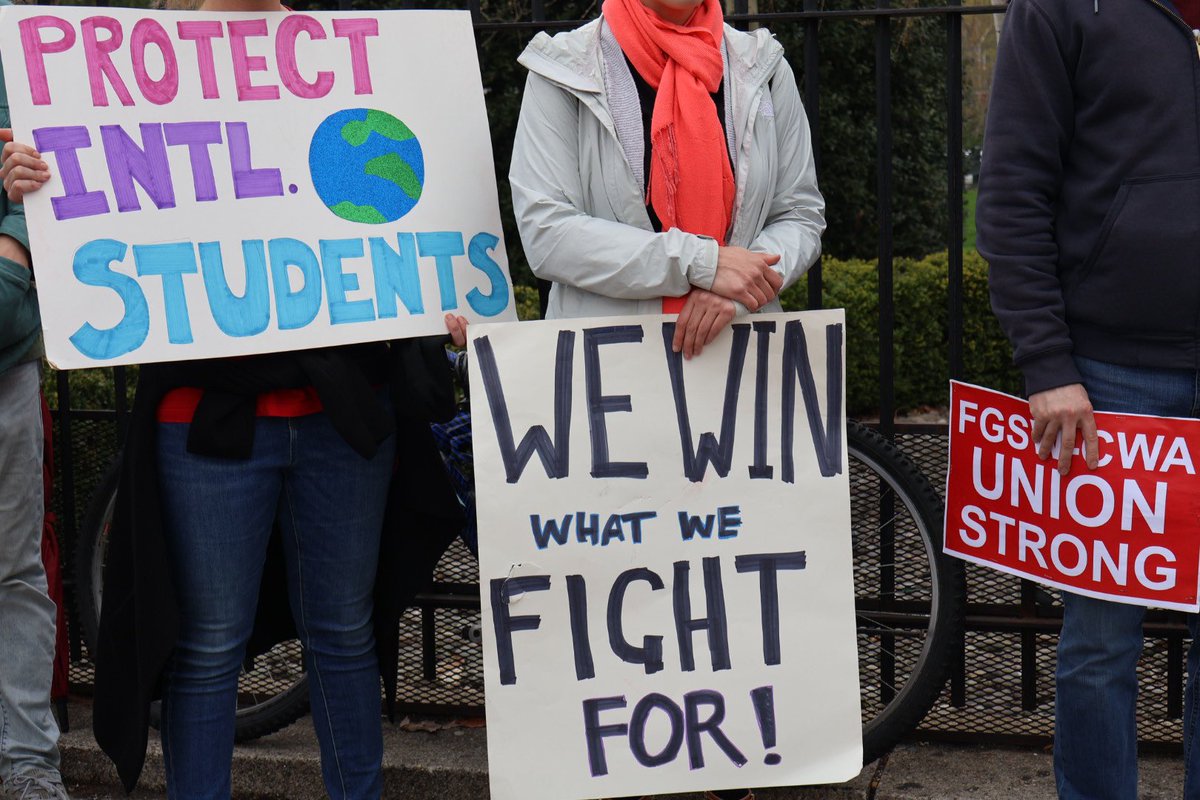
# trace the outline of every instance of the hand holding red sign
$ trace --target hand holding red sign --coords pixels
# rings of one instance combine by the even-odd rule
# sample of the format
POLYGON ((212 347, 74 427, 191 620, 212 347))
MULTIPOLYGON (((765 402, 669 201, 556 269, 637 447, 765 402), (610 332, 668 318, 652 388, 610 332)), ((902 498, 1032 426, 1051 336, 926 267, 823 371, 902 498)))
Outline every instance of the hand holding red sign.
POLYGON ((1081 422, 1090 470, 1082 468, 1085 456, 1072 450, 1064 414, 1043 417, 1057 420, 1063 431, 1063 444, 1046 451, 1052 428, 1035 423, 1028 403, 1017 398, 966 384, 952 383, 950 465, 948 478, 945 551, 958 557, 1081 594, 1141 605, 1196 611, 1200 558, 1200 537, 1195 536, 1200 507, 1193 451, 1200 451, 1200 421, 1095 412, 1092 428, 1081 422))
POLYGON ((1077 429, 1083 432, 1083 447, 1088 467, 1095 470, 1098 460, 1098 441, 1093 410, 1085 388, 1077 383, 1036 393, 1030 397, 1029 404, 1034 423, 1033 435, 1038 444, 1038 455, 1043 460, 1049 459, 1061 432, 1062 442, 1058 457, 1058 467, 1061 474, 1068 474, 1075 445, 1077 429))

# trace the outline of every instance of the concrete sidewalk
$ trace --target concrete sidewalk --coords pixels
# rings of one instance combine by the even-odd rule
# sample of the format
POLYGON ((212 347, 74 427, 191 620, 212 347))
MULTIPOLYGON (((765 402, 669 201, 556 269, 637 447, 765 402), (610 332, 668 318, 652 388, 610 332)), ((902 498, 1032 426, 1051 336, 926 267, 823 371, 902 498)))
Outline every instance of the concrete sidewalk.
MULTIPOLYGON (((856 780, 844 785, 761 790, 756 794, 763 800, 1054 800, 1051 755, 1042 751, 963 746, 910 744, 897 748, 889 758, 866 767, 856 780)), ((389 800, 483 800, 488 797, 485 730, 457 728, 428 732, 406 732, 385 722, 385 799, 389 800)), ((236 800, 318 800, 325 797, 320 779, 316 742, 308 718, 283 731, 236 749, 234 769, 234 791, 236 800)), ((72 730, 62 738, 64 774, 76 800, 114 800, 125 797, 111 766, 91 738, 90 705, 74 701, 70 709, 72 730)), ((1140 800, 1177 800, 1182 794, 1183 769, 1180 757, 1155 756, 1142 758, 1140 800)), ((134 799, 164 797, 161 751, 153 734, 145 772, 134 799)), ((700 795, 677 795, 676 800, 697 800, 700 795)))

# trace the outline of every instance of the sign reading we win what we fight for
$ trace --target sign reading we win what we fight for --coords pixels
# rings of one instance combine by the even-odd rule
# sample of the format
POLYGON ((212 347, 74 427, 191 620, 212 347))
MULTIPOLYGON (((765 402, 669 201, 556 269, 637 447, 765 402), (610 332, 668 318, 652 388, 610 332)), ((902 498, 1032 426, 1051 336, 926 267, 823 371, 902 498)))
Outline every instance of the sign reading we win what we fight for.
POLYGON ((215 357, 310 348, 444 332, 443 312, 452 310, 474 321, 515 319, 497 201, 491 148, 470 18, 466 12, 192 13, 16 5, 0 13, 0 44, 16 138, 42 151, 52 179, 26 202, 48 357, 59 368, 215 357))
POLYGON ((686 361, 671 349, 675 319, 652 316, 472 326, 472 391, 490 781, 492 800, 561 800, 845 781, 860 772, 862 751, 844 402, 843 311, 759 315, 735 322, 697 357, 686 361))

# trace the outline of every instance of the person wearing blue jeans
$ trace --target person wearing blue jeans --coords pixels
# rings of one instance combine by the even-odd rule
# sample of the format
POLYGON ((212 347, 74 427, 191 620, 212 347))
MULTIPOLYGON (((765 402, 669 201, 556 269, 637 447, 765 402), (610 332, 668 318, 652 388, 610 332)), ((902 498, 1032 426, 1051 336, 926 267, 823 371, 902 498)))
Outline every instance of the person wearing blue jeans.
MULTIPOLYGON (((1200 0, 1120 3, 1109 0, 1012 0, 1004 20, 986 126, 976 219, 978 249, 988 262, 992 309, 1014 347, 1014 360, 1024 375, 1040 458, 1049 459, 1060 436, 1058 471, 1068 474, 1074 452, 1081 452, 1089 470, 1099 463, 1094 410, 1195 418, 1200 410, 1200 161, 1199 95, 1200 0)), ((1137 796, 1136 724, 1137 664, 1142 644, 1142 608, 1065 593, 1057 678, 1055 767, 1058 795, 1065 800, 1134 800, 1137 796)), ((1194 747, 1198 651, 1190 653, 1185 716, 1186 800, 1200 800, 1200 767, 1194 747)))
MULTIPOLYGON (((402 541, 406 535, 439 541, 461 528, 461 513, 426 424, 455 406, 440 341, 432 341, 437 358, 405 358, 403 343, 375 343, 237 358, 143 365, 124 449, 104 577, 106 589, 97 645, 93 729, 100 747, 113 759, 126 790, 133 791, 145 760, 149 704, 162 696, 161 732, 168 797, 174 800, 229 800, 239 673, 246 657, 295 632, 303 648, 325 791, 332 800, 378 800, 382 795, 381 654, 395 659, 394 636, 406 593, 402 541), (273 543, 277 535, 285 576, 276 581, 273 543), (287 620, 279 619, 274 606, 286 591, 287 620)), ((48 167, 34 147, 9 141, 4 147, 4 186, 8 199, 16 203, 49 180, 48 167)), ((205 0, 203 11, 289 11, 274 0, 205 0)), ((12 657, 6 606, 0 608, 0 678, 12 657)), ((0 453, 0 513, 6 509, 9 471, 0 453)), ((25 731, 0 715, 0 757, 9 735, 25 731)), ((18 800, 65 800, 66 794, 15 794, 18 800)), ((41 512, 41 471, 37 470, 38 501, 24 504, 41 512)), ((45 705, 49 710, 50 658, 46 658, 45 705)), ((0 405, 0 423, 17 410, 0 405)), ((196 7, 191 0, 171 1, 171 7, 196 7)), ((7 714, 7 697, 0 691, 0 714, 7 714)), ((4 376, 0 374, 0 404, 6 398, 4 376)), ((0 546, 0 578, 7 553, 0 546)), ((11 321, 0 312, 0 332, 11 321)), ((48 635, 53 654, 53 616, 48 635)))
MULTIPOLYGON (((1143 645, 1142 622, 1146 609, 1064 592, 1064 624, 1059 643, 1057 672, 1055 768, 1060 796, 1067 798, 1135 798, 1137 794, 1137 748, 1135 714, 1138 689, 1136 667, 1143 645)), ((1092 404, 1097 411, 1175 417, 1200 417, 1200 371, 1129 367, 1076 356, 1075 361, 1092 404)), ((1200 650, 1195 644, 1198 631, 1198 616, 1191 613, 1187 618, 1193 641, 1188 656, 1188 673, 1184 710, 1184 743, 1187 766, 1184 796, 1190 799, 1200 797, 1200 769, 1194 767, 1198 752, 1194 747, 1198 707, 1196 687, 1200 650)))
MULTIPOLYGON (((60 776, 59 728, 50 708, 57 608, 48 595, 41 550, 43 530, 43 437, 40 387, 42 351, 38 310, 23 209, 0 192, 0 644, 0 797, 27 800, 62 800, 68 797, 60 776)), ((0 70, 0 140, 10 140, 8 103, 0 70)), ((0 168, 6 191, 13 181, 6 170, 0 168)))
POLYGON ((166 675, 162 717, 162 740, 169 796, 181 798, 230 798, 232 747, 205 746, 211 742, 233 743, 238 676, 253 626, 269 537, 278 519, 286 567, 289 602, 302 644, 324 781, 332 798, 380 798, 382 749, 380 676, 372 625, 372 601, 385 505, 395 451, 394 435, 381 444, 371 458, 361 457, 334 428, 327 413, 289 417, 257 417, 250 456, 239 461, 188 452, 189 424, 160 422, 157 439, 159 472, 167 546, 182 612, 180 633, 166 675))

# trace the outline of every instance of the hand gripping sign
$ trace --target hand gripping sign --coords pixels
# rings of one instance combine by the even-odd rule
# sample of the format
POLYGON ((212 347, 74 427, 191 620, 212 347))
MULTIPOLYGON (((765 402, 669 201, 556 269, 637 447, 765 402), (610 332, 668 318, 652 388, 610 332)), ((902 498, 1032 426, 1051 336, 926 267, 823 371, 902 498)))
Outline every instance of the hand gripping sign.
POLYGON ((1082 595, 1140 605, 1196 612, 1200 553, 1200 494, 1194 454, 1200 453, 1200 421, 1096 412, 1100 456, 1097 470, 1089 470, 1080 452, 1074 452, 1069 475, 1057 471, 1057 452, 1047 461, 1038 459, 1027 401, 964 383, 951 383, 950 450, 944 551, 952 555, 1082 595))
POLYGON ((735 323, 698 357, 688 361, 671 352, 674 318, 644 317, 472 326, 472 392, 491 793, 496 800, 563 800, 709 789, 845 781, 860 772, 862 754, 843 402, 843 312, 759 315, 735 323))
POLYGON ((62 368, 275 352, 444 332, 443 312, 452 310, 474 320, 515 319, 499 215, 489 134, 470 19, 466 12, 190 13, 88 8, 9 6, 0 15, 0 43, 16 138, 42 151, 53 178, 26 203, 48 358, 62 368))

